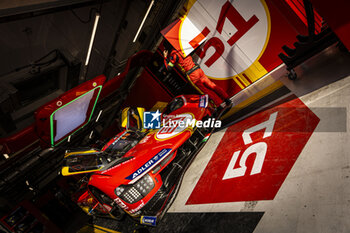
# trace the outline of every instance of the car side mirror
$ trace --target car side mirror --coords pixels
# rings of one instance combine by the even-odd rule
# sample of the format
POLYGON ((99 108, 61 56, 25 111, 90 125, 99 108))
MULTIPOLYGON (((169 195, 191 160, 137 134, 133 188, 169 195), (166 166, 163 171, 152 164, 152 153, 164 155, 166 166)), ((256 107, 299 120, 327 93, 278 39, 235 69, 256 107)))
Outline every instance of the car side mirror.
POLYGON ((128 108, 124 108, 122 112, 122 116, 121 127, 125 128, 128 130, 143 130, 143 118, 145 109, 140 107, 132 108, 134 107, 126 107, 128 108))

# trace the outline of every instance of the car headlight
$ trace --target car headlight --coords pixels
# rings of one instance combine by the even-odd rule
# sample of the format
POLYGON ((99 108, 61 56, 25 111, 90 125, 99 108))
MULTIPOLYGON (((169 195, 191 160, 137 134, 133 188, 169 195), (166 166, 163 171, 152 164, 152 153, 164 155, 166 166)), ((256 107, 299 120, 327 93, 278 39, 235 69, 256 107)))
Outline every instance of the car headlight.
POLYGON ((137 202, 147 195, 154 187, 155 185, 153 179, 148 174, 144 176, 141 179, 135 183, 131 185, 122 185, 116 188, 114 193, 124 201, 128 203, 132 204, 137 202))

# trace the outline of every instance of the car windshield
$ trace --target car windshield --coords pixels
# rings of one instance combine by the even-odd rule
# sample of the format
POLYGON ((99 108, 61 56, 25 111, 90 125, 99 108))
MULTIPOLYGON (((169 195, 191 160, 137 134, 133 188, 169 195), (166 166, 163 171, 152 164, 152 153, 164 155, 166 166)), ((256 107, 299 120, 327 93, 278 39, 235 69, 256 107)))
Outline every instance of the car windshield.
POLYGON ((104 152, 96 152, 98 153, 85 154, 87 153, 75 154, 71 155, 64 159, 64 166, 69 168, 68 172, 72 173, 81 172, 86 172, 99 170, 102 171, 114 166, 115 166, 120 163, 124 162, 132 158, 133 157, 116 157, 104 152))
POLYGON ((167 115, 176 110, 180 108, 184 105, 184 101, 181 97, 177 97, 179 98, 176 98, 169 103, 166 107, 163 113, 163 114, 167 115))
POLYGON ((85 154, 78 154, 72 155, 66 158, 65 159, 65 166, 69 167, 69 172, 78 172, 83 171, 96 170, 100 169, 103 165, 103 159, 99 154, 101 153, 93 153, 87 154, 83 153, 85 154))
POLYGON ((83 172, 94 171, 99 170, 101 171, 117 165, 118 164, 127 161, 133 157, 123 157, 126 153, 136 145, 146 134, 138 131, 126 131, 110 145, 103 151, 90 150, 77 152, 73 152, 68 156, 64 160, 64 166, 68 168, 70 173, 83 172))
POLYGON ((112 157, 120 157, 124 155, 125 154, 137 144, 146 134, 139 131, 126 131, 125 133, 120 136, 120 137, 104 150, 104 151, 109 154, 114 156, 112 157))

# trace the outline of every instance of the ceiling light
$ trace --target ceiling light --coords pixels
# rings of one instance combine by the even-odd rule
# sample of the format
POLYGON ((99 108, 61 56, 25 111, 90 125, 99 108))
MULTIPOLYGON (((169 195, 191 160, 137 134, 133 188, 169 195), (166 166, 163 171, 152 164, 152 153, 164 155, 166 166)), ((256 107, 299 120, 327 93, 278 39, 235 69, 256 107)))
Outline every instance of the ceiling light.
POLYGON ((99 13, 96 13, 93 29, 90 40, 88 51, 85 63, 85 66, 87 66, 89 62, 90 57, 93 44, 97 28, 98 22, 100 17, 99 13))
POLYGON ((134 38, 133 43, 135 42, 140 32, 147 17, 150 11, 150 10, 152 7, 154 3, 154 0, 152 0, 143 19, 136 34, 134 38))

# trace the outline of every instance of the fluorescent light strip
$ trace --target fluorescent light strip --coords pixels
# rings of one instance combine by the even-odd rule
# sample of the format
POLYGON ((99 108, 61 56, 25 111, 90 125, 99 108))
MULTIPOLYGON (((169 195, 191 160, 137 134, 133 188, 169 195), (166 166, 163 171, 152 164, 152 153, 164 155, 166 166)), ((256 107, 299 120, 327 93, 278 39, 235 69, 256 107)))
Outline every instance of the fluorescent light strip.
POLYGON ((100 110, 98 115, 95 121, 95 122, 99 122, 98 121, 101 115, 103 110, 100 110))
POLYGON ((154 0, 152 0, 152 1, 149 6, 147 11, 142 21, 136 34, 134 38, 133 43, 135 42, 140 32, 147 17, 154 3, 154 0))
POLYGON ((93 44, 95 36, 98 23, 100 17, 99 13, 96 13, 93 29, 92 34, 90 40, 90 42, 87 55, 85 63, 85 66, 87 66, 89 62, 90 57, 93 44))

